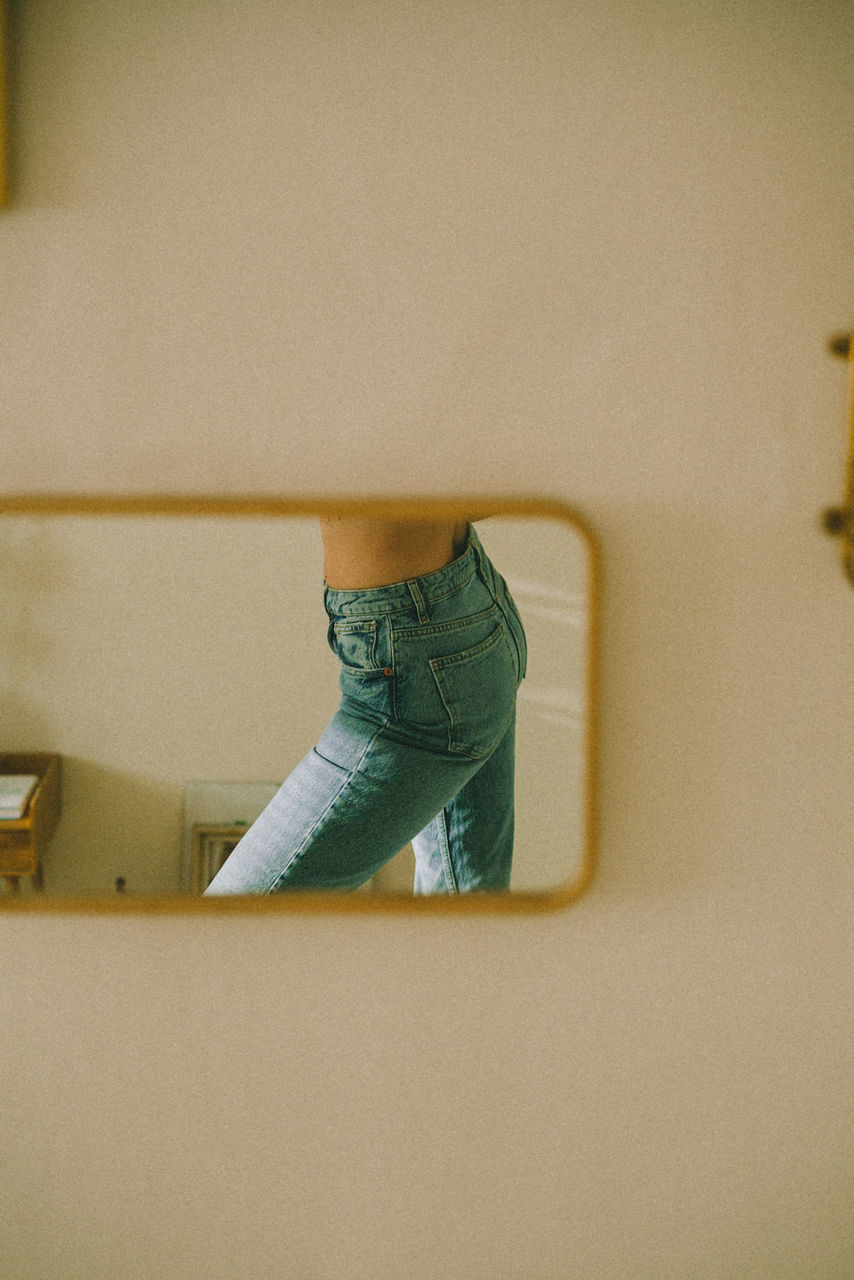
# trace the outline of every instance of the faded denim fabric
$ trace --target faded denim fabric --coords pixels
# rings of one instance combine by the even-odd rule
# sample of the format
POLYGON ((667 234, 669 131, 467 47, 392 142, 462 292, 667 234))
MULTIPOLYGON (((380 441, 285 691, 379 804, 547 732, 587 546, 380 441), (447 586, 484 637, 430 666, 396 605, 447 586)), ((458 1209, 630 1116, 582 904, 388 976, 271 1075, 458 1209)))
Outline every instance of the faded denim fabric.
POLYGON ((521 618, 504 581, 487 556, 471 524, 465 552, 448 566, 421 577, 370 590, 343 591, 324 588, 328 641, 339 662, 340 705, 315 747, 302 759, 206 889, 206 895, 279 892, 289 890, 349 890, 361 885, 411 841, 416 861, 414 890, 416 894, 508 890, 513 859, 515 696, 526 669, 526 640, 521 618))

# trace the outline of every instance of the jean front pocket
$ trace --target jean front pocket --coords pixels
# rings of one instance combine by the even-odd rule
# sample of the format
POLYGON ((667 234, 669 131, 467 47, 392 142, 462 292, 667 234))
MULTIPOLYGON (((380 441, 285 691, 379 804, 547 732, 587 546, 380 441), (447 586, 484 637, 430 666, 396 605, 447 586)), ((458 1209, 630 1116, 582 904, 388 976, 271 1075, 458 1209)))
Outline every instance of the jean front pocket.
POLYGON ((368 673, 375 671, 378 667, 377 654, 378 622, 373 619, 368 620, 352 621, 331 620, 328 633, 329 644, 342 666, 349 668, 355 672, 368 673))
POLYGON ((333 619, 330 623, 328 634, 329 645, 339 662, 339 688, 344 697, 360 704, 361 708, 387 715, 391 713, 392 701, 390 686, 391 668, 383 663, 381 631, 380 623, 376 619, 356 620, 333 619))
POLYGON ((490 754, 506 731, 514 705, 517 679, 517 660, 503 622, 482 642, 460 653, 431 659, 429 664, 449 720, 449 750, 478 759, 490 754))

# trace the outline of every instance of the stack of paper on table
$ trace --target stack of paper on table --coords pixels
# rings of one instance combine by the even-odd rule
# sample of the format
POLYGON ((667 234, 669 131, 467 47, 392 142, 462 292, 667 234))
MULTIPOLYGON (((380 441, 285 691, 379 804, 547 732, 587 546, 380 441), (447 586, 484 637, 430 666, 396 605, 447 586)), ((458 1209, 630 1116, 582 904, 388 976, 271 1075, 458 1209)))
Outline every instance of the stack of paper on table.
POLYGON ((37 775, 0 775, 0 820, 19 819, 23 816, 32 793, 35 789, 40 779, 37 775))

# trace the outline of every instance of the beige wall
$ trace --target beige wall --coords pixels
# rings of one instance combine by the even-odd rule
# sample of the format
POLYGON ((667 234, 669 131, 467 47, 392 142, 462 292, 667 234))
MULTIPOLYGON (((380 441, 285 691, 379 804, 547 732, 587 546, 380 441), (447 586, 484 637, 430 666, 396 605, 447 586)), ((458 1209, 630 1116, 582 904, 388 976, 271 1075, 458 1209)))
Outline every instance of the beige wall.
POLYGON ((4 917, 0 1270, 13 1277, 448 1277, 843 1280, 854 1270, 850 1047, 852 855, 850 592, 816 517, 842 486, 844 370, 824 353, 827 336, 852 324, 852 8, 843 2, 629 3, 248 4, 34 2, 18 4, 16 198, 0 224, 0 357, 3 488, 215 488, 297 492, 541 491, 578 503, 598 530, 606 556, 599 878, 576 908, 547 918, 455 920, 4 917))

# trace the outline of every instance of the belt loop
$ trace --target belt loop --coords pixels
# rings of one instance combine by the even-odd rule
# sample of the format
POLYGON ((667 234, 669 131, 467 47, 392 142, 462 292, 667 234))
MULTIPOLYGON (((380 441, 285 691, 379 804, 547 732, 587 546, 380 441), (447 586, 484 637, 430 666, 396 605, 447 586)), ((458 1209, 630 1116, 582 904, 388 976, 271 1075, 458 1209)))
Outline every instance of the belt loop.
POLYGON ((494 596, 496 589, 494 569, 473 526, 470 526, 472 532, 471 545, 474 551, 478 571, 481 579, 494 596))
POLYGON ((430 616, 428 612, 426 604, 415 580, 410 579, 406 582, 417 610, 419 623, 425 623, 430 621, 430 616))
POLYGON ((474 552, 475 558, 478 568, 482 573, 483 569, 485 554, 474 526, 470 522, 469 526, 470 534, 470 540, 469 545, 474 552))

